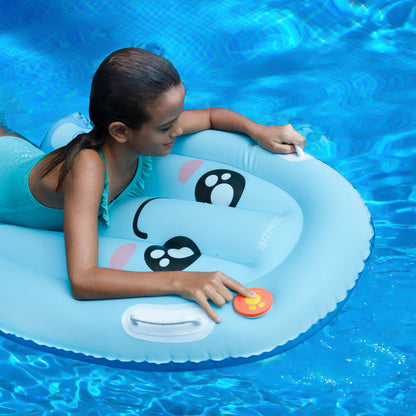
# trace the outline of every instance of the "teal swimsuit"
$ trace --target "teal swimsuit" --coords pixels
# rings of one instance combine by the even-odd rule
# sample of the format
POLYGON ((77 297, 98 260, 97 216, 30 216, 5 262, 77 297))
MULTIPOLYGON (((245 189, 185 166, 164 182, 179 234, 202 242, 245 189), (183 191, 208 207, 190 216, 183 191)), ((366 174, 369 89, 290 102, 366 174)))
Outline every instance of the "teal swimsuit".
MULTIPOLYGON (((26 140, 11 136, 0 137, 0 222, 35 228, 54 230, 63 230, 63 210, 46 207, 37 201, 30 192, 28 180, 32 168, 47 154, 26 140)), ((119 196, 109 203, 108 198, 108 184, 106 171, 105 183, 98 216, 98 221, 106 225, 110 224, 109 210, 114 202, 130 197, 138 196, 143 192, 146 180, 151 170, 151 156, 141 156, 138 161, 138 165, 134 178, 119 196)), ((100 150, 101 156, 105 162, 104 156, 100 150)))

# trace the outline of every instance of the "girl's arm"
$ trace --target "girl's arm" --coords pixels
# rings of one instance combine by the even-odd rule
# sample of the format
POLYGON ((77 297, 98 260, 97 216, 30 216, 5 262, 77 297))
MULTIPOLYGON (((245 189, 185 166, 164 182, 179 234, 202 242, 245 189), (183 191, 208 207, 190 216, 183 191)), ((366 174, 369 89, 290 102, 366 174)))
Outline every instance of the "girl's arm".
POLYGON ((305 139, 302 135, 295 131, 291 125, 267 126, 259 124, 233 111, 220 108, 209 108, 205 109, 184 111, 180 116, 179 121, 185 134, 189 134, 209 129, 213 129, 245 134, 259 143, 268 150, 274 153, 290 153, 295 151, 293 144, 297 144, 304 148, 305 143, 305 139))
POLYGON ((73 297, 79 300, 136 297, 175 294, 198 302, 201 306, 214 321, 220 322, 220 319, 209 303, 209 299, 216 305, 221 306, 232 300, 233 295, 229 289, 233 290, 245 296, 255 296, 250 291, 236 281, 219 272, 207 273, 200 273, 176 271, 170 272, 138 272, 124 271, 98 267, 98 233, 97 216, 105 179, 105 167, 98 153, 90 149, 81 151, 64 183, 64 228, 68 274, 73 297))

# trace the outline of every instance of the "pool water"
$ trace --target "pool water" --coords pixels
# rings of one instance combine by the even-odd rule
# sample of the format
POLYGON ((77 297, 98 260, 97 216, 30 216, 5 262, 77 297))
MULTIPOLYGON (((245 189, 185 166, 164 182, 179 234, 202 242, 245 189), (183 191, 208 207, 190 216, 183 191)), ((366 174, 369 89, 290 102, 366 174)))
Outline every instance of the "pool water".
POLYGON ((1 27, 0 38, 0 113, 4 114, 10 126, 39 143, 48 126, 58 118, 77 111, 88 114, 88 95, 92 74, 105 55, 118 48, 128 46, 144 47, 167 56, 179 70, 187 89, 186 108, 214 106, 227 107, 265 124, 291 123, 308 138, 307 151, 335 168, 351 182, 365 199, 373 218, 376 234, 375 247, 366 269, 347 304, 335 320, 312 338, 293 349, 267 360, 240 366, 195 372, 171 373, 150 373, 117 369, 80 362, 37 351, 0 337, 0 415, 7 415, 315 415, 416 415, 416 409, 416 244, 416 26, 416 6, 413 0, 325 0, 214 1, 196 0, 104 1, 2 0, 0 4, 1 27))

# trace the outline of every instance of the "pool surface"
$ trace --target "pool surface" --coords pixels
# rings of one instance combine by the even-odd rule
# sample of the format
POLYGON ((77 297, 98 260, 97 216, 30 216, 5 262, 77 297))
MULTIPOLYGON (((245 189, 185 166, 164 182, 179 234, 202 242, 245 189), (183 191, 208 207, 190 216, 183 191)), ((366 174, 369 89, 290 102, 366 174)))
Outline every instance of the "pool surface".
POLYGON ((416 414, 416 113, 416 4, 411 0, 224 1, 188 0, 146 1, 45 1, 2 0, 0 4, 1 27, 0 36, 0 114, 4 114, 10 126, 38 143, 49 125, 59 118, 77 111, 87 114, 89 87, 94 70, 106 55, 117 48, 129 46, 144 47, 168 57, 179 70, 187 90, 186 108, 214 106, 227 107, 265 124, 291 123, 308 138, 306 150, 342 173, 363 196, 372 215, 376 233, 375 248, 364 273, 346 305, 334 321, 310 339, 293 349, 267 360, 240 366, 195 372, 171 373, 151 373, 111 368, 77 361, 30 349, 0 337, 0 415, 244 415, 388 415, 396 416, 416 414))

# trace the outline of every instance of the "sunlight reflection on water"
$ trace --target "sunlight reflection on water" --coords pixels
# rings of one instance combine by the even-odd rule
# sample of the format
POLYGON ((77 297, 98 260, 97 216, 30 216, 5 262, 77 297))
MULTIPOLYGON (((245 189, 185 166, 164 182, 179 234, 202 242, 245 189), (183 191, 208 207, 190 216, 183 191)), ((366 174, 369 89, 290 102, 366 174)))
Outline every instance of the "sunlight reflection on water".
POLYGON ((20 1, 7 7, 1 3, 5 23, 0 38, 2 77, 0 88, 0 110, 4 109, 9 125, 39 142, 48 125, 60 117, 78 111, 87 114, 89 83, 97 64, 110 50, 129 45, 144 46, 169 57, 179 69, 187 89, 187 107, 224 106, 238 111, 265 124, 292 122, 308 139, 307 151, 339 170, 360 192, 370 209, 376 229, 376 246, 366 271, 348 303, 336 319, 319 334, 292 350, 266 361, 230 368, 188 373, 147 373, 96 366, 46 354, 0 339, 0 414, 31 414, 134 415, 140 409, 141 415, 296 414, 383 414, 408 415, 416 406, 416 313, 414 308, 416 241, 416 122, 415 31, 416 9, 412 1, 268 1, 261 4, 236 0, 217 5, 202 1, 167 1, 163 9, 156 0, 142 4, 126 1, 116 6, 96 1, 74 1, 65 5, 45 0, 40 2, 20 1), (59 20, 64 13, 67 21, 59 20))

